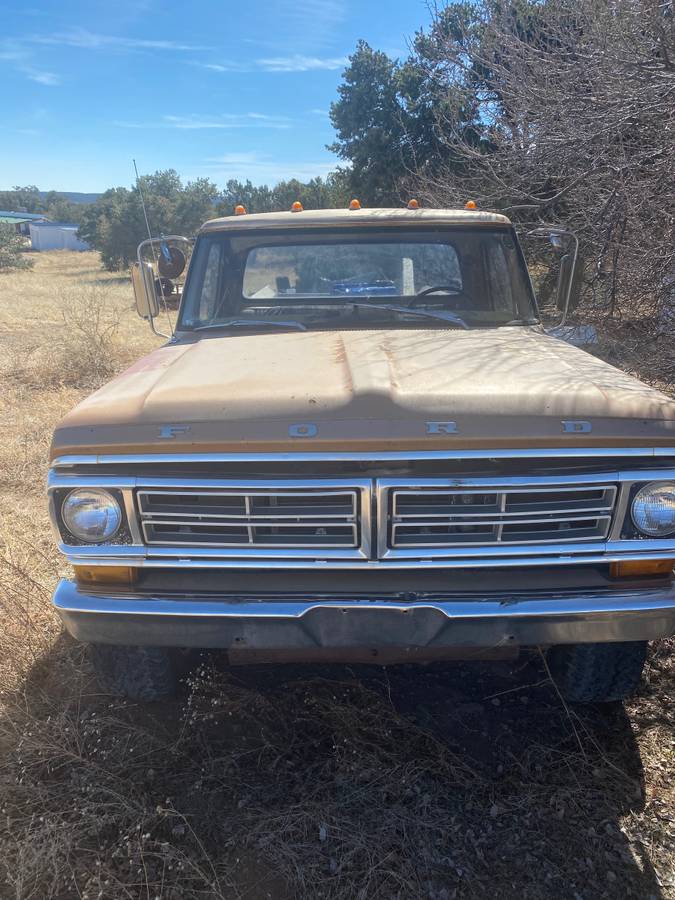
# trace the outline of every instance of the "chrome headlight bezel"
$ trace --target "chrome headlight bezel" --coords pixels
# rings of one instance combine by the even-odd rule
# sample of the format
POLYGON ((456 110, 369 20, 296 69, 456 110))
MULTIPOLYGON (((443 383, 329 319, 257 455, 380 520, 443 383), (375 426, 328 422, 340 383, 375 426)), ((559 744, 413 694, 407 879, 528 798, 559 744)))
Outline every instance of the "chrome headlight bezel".
MULTIPOLYGON (((66 543, 71 543, 71 536, 79 545, 97 545, 114 542, 124 525, 123 504, 120 497, 115 496, 115 492, 100 487, 77 487, 65 493, 61 499, 59 514, 61 529, 66 543), (75 517, 78 513, 77 506, 70 508, 69 503, 74 504, 79 500, 83 507, 88 502, 93 505, 98 500, 102 507, 101 523, 97 532, 95 528, 95 512, 94 523, 87 529, 84 525, 78 524, 75 517)), ((79 513, 83 514, 82 508, 79 513)))
POLYGON ((640 486, 632 499, 630 506, 630 519, 640 535, 655 539, 663 539, 675 534, 675 481, 653 481, 640 486), (670 502, 671 516, 668 520, 668 509, 664 509, 665 515, 663 524, 650 527, 648 519, 650 514, 648 497, 651 492, 652 497, 661 493, 665 500, 657 501, 651 500, 653 516, 658 502, 670 502), (672 499, 667 501, 668 493, 672 499))

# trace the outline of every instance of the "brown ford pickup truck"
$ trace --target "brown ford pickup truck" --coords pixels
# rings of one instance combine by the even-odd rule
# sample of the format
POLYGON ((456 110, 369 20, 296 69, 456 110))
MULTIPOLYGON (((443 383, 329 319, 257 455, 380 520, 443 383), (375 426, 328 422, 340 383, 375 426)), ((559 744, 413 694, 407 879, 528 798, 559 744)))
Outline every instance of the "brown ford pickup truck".
MULTIPOLYGON (((54 431, 49 480, 50 509, 60 547, 75 571, 73 579, 59 582, 53 601, 69 633, 90 645, 95 668, 108 687, 141 700, 171 693, 178 648, 223 648, 231 663, 308 661, 397 663, 516 654, 523 648, 542 647, 561 692, 571 701, 594 702, 621 699, 639 684, 647 642, 675 632, 675 401, 545 331, 514 227, 502 216, 475 210, 349 209, 249 215, 241 214, 205 223, 194 244, 167 237, 143 242, 133 276, 138 310, 156 328, 164 285, 190 258, 176 321, 165 343, 76 407, 54 431)), ((551 244, 563 248, 557 302, 563 316, 570 305, 576 254, 571 237, 551 228, 551 244)))

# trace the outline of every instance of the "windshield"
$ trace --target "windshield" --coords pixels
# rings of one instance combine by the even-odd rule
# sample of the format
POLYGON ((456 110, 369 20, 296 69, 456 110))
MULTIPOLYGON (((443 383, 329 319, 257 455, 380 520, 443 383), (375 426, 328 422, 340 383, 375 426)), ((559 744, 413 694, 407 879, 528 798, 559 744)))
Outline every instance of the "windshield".
POLYGON ((277 318, 310 327, 378 323, 395 312, 398 326, 437 327, 445 320, 423 319, 414 312, 439 310, 454 313, 470 325, 497 325, 532 319, 536 313, 522 257, 510 230, 462 229, 406 232, 390 229, 385 233, 345 231, 257 235, 206 234, 198 239, 178 328, 195 329, 236 321, 238 325, 277 318), (401 307, 410 308, 410 316, 401 307))

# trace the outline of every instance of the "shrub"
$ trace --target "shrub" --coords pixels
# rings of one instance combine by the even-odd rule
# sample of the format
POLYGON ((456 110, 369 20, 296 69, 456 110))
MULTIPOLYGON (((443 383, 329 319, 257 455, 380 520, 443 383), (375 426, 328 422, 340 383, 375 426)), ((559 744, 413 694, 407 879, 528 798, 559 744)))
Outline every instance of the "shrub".
POLYGON ((33 261, 26 257, 24 252, 26 245, 24 238, 20 235, 16 233, 12 225, 4 224, 0 224, 0 272, 10 269, 25 268, 32 267, 33 261))

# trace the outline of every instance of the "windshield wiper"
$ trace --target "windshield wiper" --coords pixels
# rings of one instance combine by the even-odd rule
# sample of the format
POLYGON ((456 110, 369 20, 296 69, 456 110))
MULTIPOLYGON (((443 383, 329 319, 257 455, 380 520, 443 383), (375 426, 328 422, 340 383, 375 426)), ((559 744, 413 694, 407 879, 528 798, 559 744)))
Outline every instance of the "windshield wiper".
POLYGON ((364 308, 382 310, 386 310, 400 314, 410 315, 435 319, 443 321, 447 323, 456 325, 465 330, 469 330, 470 327, 464 319, 448 311, 440 310, 433 310, 413 308, 406 306, 394 306, 385 304, 362 302, 354 302, 350 301, 349 305, 355 308, 364 308))
POLYGON ((233 319, 218 323, 211 323, 199 326, 192 330, 197 331, 216 329, 225 329, 233 327, 256 327, 260 325, 283 328, 293 328, 303 331, 307 331, 307 326, 300 322, 291 320, 261 319, 233 319))

